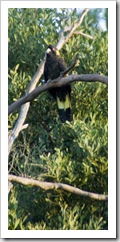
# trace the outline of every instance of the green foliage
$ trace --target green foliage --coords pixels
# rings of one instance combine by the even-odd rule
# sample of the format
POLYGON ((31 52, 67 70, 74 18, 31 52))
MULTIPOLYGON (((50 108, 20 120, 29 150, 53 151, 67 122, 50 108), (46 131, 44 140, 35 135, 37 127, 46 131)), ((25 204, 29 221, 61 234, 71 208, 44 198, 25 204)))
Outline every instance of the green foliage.
MULTIPOLYGON (((19 135, 12 148, 9 161, 9 169, 12 174, 29 177, 44 181, 59 182, 71 185, 87 191, 103 194, 107 194, 108 186, 108 128, 107 124, 108 116, 108 91, 106 85, 99 83, 87 83, 77 82, 72 84, 72 91, 71 96, 73 119, 71 123, 62 124, 59 120, 56 105, 52 97, 46 91, 38 96, 31 104, 26 120, 29 125, 27 129, 23 130, 19 135)), ((10 230, 46 230, 50 229, 69 230, 104 230, 108 228, 108 213, 107 202, 94 200, 74 195, 64 191, 56 190, 47 192, 41 189, 33 187, 28 187, 15 184, 9 196, 9 222, 8 226, 10 230)), ((33 76, 40 62, 44 57, 46 45, 51 43, 56 44, 59 38, 59 32, 66 24, 72 23, 78 19, 78 11, 70 9, 9 9, 9 104, 20 98, 26 92, 26 87, 33 76)), ((94 73, 108 75, 107 31, 102 31, 99 27, 100 14, 103 9, 91 10, 78 30, 93 36, 93 40, 86 38, 81 35, 73 35, 61 50, 61 53, 69 67, 76 54, 80 54, 80 63, 72 73, 85 74, 94 73)), ((9 116, 9 129, 12 129, 18 117, 18 110, 9 116)), ((106 18, 106 27, 107 25, 107 9, 103 12, 106 18)))

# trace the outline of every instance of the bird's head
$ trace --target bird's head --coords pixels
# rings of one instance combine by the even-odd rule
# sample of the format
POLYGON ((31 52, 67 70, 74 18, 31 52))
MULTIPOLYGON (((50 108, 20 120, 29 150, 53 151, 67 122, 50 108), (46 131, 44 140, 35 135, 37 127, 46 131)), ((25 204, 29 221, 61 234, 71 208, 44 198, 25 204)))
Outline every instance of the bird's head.
POLYGON ((46 55, 47 53, 47 56, 51 55, 60 56, 59 50, 55 47, 53 45, 49 45, 47 48, 46 55))

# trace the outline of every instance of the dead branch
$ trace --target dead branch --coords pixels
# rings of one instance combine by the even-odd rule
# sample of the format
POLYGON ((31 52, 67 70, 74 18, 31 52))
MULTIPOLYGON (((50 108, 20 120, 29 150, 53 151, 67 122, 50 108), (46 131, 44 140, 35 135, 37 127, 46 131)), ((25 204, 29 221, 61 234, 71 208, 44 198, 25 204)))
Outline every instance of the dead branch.
POLYGON ((96 74, 86 74, 82 75, 72 75, 65 77, 60 77, 36 88, 35 90, 16 101, 12 104, 10 105, 8 110, 8 114, 11 114, 16 109, 25 103, 29 102, 36 98, 39 94, 54 87, 60 87, 65 85, 76 81, 87 82, 99 82, 103 83, 107 85, 108 81, 108 80, 107 76, 104 76, 96 74))
POLYGON ((92 39, 94 38, 91 36, 91 35, 83 33, 82 31, 75 31, 74 34, 77 35, 82 35, 87 38, 92 39))
POLYGON ((60 47, 61 49, 63 45, 67 42, 68 42, 68 41, 72 36, 76 30, 82 23, 89 10, 88 8, 84 10, 82 14, 78 20, 78 21, 75 22, 71 27, 66 37, 64 34, 64 31, 65 33, 64 28, 60 33, 60 38, 56 46, 59 51, 60 47))
POLYGON ((108 200, 108 196, 107 195, 99 194, 94 193, 85 191, 78 188, 76 188, 70 185, 59 183, 46 182, 42 181, 35 180, 31 178, 26 178, 13 175, 8 175, 8 180, 13 182, 13 181, 19 183, 23 185, 27 185, 28 187, 28 185, 35 186, 39 187, 45 190, 52 190, 59 189, 64 190, 71 193, 82 196, 88 197, 93 199, 105 201, 108 200))
MULTIPOLYGON (((21 108, 18 119, 14 127, 9 136, 8 141, 8 155, 9 155, 13 144, 15 140, 18 136, 21 130, 22 130, 28 127, 28 125, 24 125, 25 120, 29 109, 30 103, 25 103, 21 108)), ((35 74, 33 78, 29 84, 26 91, 26 95, 35 89, 36 86, 43 72, 44 64, 44 62, 42 62, 39 67, 37 72, 35 74)))

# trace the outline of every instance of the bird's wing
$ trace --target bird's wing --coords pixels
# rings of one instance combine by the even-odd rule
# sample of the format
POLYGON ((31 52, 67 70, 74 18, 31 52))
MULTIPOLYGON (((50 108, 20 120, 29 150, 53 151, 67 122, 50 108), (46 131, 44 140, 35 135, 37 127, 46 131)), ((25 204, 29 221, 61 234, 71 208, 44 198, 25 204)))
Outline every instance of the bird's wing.
POLYGON ((61 71, 64 71, 68 68, 67 67, 64 61, 60 56, 58 60, 59 67, 61 71))

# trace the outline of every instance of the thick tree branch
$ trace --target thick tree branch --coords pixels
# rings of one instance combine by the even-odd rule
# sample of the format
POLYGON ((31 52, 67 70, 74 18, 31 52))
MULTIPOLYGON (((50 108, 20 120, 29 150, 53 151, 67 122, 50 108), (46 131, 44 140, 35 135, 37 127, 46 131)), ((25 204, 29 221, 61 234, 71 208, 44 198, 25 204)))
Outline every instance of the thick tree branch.
POLYGON ((107 85, 108 81, 108 80, 107 76, 105 76, 94 74, 85 74, 83 75, 72 75, 65 77, 60 77, 56 79, 44 84, 44 85, 38 87, 33 91, 27 95, 26 95, 15 102, 9 106, 8 113, 9 114, 11 114, 16 109, 25 103, 29 102, 36 98, 39 94, 54 87, 60 87, 67 84, 77 81, 86 82, 101 82, 107 85))
MULTIPOLYGON (((27 128, 27 124, 25 127, 24 123, 29 109, 30 103, 25 103, 22 107, 21 105, 20 114, 19 112, 19 117, 14 127, 9 136, 8 141, 8 154, 9 156, 10 151, 15 140, 19 134, 21 130, 24 130, 22 129, 27 128)), ((30 83, 29 83, 26 91, 26 95, 35 89, 36 86, 39 80, 42 75, 44 66, 44 62, 42 62, 39 67, 33 78, 30 83)))
POLYGON ((99 194, 94 193, 85 191, 78 188, 73 187, 73 186, 60 183, 45 182, 36 180, 30 178, 26 178, 13 175, 8 175, 8 180, 13 182, 13 181, 21 184, 26 185, 36 186, 41 188, 45 190, 52 190, 59 189, 64 190, 71 193, 78 195, 87 197, 98 200, 102 200, 104 201, 108 200, 108 196, 107 195, 99 194))

